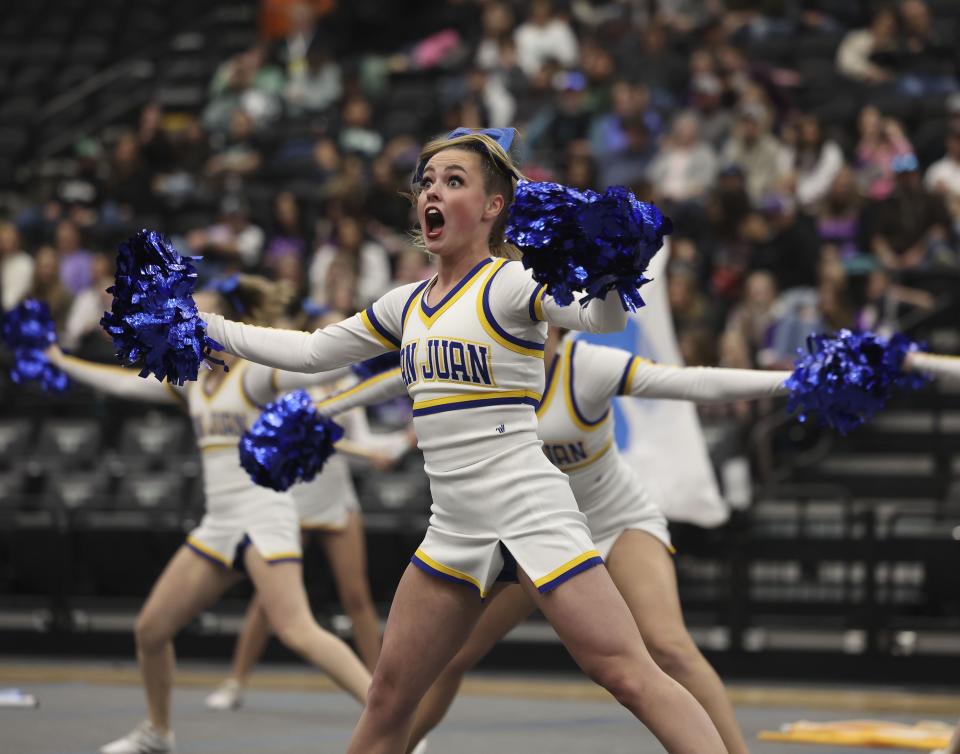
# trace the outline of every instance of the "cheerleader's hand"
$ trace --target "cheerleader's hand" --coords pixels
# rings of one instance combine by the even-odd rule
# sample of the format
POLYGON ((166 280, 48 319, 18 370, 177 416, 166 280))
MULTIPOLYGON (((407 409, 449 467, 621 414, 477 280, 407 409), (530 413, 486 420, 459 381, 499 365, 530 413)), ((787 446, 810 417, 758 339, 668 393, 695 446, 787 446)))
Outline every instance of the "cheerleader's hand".
POLYGON ((58 344, 53 343, 44 350, 44 354, 46 357, 52 364, 56 365, 60 364, 64 355, 58 344))

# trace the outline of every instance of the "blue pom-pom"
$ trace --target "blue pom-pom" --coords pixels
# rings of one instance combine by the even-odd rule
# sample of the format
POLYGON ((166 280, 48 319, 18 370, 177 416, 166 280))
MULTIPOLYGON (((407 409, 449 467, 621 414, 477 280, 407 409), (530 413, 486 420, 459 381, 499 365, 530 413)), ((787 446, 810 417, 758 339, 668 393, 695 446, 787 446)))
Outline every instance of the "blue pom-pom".
POLYGON ((256 484, 283 492, 298 481, 309 481, 321 470, 328 457, 334 453, 334 445, 343 435, 342 427, 318 414, 310 397, 305 391, 299 390, 283 396, 266 406, 261 414, 239 441, 240 462, 256 484))
POLYGON ((63 392, 69 387, 69 380, 64 372, 50 363, 44 349, 57 342, 55 327, 47 304, 34 299, 28 299, 12 309, 3 317, 2 336, 5 343, 13 351, 14 363, 11 373, 11 379, 18 384, 33 381, 38 382, 44 391, 57 393, 63 392))
POLYGON ((515 200, 511 207, 505 234, 508 241, 523 252, 523 265, 532 270, 534 279, 547 286, 547 292, 561 305, 569 305, 573 300, 573 292, 582 290, 587 280, 587 272, 581 265, 578 256, 582 251, 583 241, 577 222, 577 210, 597 197, 593 191, 581 191, 552 182, 521 181, 517 187, 515 200))
POLYGON ((190 258, 181 256, 171 244, 157 232, 142 230, 119 247, 115 285, 106 290, 114 295, 111 311, 104 314, 100 324, 112 337, 118 358, 126 365, 139 365, 141 378, 153 373, 160 382, 165 379, 180 386, 187 380, 196 380, 200 364, 209 359, 211 350, 222 350, 221 346, 206 335, 206 323, 200 318, 192 296, 197 274, 190 258))
POLYGON ((585 237, 587 246, 591 253, 584 262, 589 278, 586 301, 593 297, 602 298, 611 290, 616 290, 625 309, 633 311, 645 305, 638 289, 650 281, 645 273, 654 255, 663 245, 664 236, 672 233, 672 223, 656 206, 639 201, 633 193, 619 185, 607 189, 599 198, 581 207, 577 214, 577 223, 585 237))
POLYGON ((800 350, 795 370, 784 384, 791 392, 788 405, 790 411, 800 410, 798 418, 803 423, 811 413, 816 413, 821 423, 844 435, 866 422, 880 410, 897 390, 913 390, 923 386, 928 381, 923 375, 904 372, 901 367, 907 352, 919 350, 920 346, 900 334, 887 339, 868 332, 858 333, 843 329, 833 336, 819 334, 808 337, 806 351, 800 350))
POLYGON ((562 306, 573 302, 573 292, 587 292, 582 304, 594 297, 604 298, 609 291, 616 290, 625 309, 632 310, 645 305, 637 290, 650 280, 644 274, 653 256, 662 246, 664 236, 672 232, 672 223, 655 206, 641 202, 624 187, 610 187, 602 195, 592 191, 582 191, 551 182, 519 182, 506 229, 506 238, 523 252, 523 262, 538 282, 546 284, 548 293, 562 306))
POLYGON ((380 355, 352 365, 352 370, 362 381, 376 375, 390 370, 400 366, 400 351, 389 351, 380 355))

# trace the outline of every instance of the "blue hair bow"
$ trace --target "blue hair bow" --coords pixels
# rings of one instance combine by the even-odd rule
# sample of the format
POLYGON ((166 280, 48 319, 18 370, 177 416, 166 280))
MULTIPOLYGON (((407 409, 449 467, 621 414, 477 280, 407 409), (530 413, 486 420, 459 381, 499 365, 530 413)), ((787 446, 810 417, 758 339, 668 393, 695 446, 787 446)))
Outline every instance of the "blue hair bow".
MULTIPOLYGON (((508 155, 517 133, 516 128, 508 128, 472 129, 464 127, 460 127, 450 131, 443 140, 451 140, 463 136, 473 134, 482 134, 491 138, 499 144, 508 155)), ((420 183, 426 164, 426 160, 421 160, 418 164, 413 179, 413 183, 420 183)), ((513 177, 519 180, 519 176, 511 167, 504 165, 513 177)))
POLYGON ((240 314, 247 314, 246 309, 237 291, 239 284, 239 276, 234 274, 223 278, 219 278, 214 280, 207 286, 208 290, 213 290, 228 300, 231 306, 240 314))

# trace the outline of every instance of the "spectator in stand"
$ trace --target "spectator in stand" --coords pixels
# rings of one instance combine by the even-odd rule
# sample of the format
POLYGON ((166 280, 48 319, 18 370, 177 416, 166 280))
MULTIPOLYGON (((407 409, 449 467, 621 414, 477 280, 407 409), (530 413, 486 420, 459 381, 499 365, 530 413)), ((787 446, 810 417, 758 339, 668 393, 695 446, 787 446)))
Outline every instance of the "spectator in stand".
POLYGON ((902 26, 897 69, 899 76, 896 83, 899 91, 911 97, 945 95, 960 89, 956 73, 955 41, 944 34, 942 28, 934 25, 932 15, 925 0, 901 0, 899 7, 902 26))
POLYGON ((194 253, 205 257, 197 268, 208 277, 213 277, 226 272, 255 270, 260 263, 265 237, 264 231, 250 220, 249 208, 244 200, 237 196, 226 196, 222 202, 219 222, 207 228, 191 231, 187 236, 187 243, 194 253))
POLYGON ((750 366, 755 364, 764 365, 768 360, 763 351, 768 347, 770 335, 775 321, 774 305, 777 299, 778 293, 776 282, 772 274, 764 269, 750 273, 744 283, 744 297, 733 309, 727 320, 726 332, 734 331, 747 350, 750 366))
POLYGON ((394 284, 399 285, 421 281, 430 277, 436 272, 431 265, 427 256, 422 249, 412 246, 405 249, 398 255, 396 272, 394 276, 394 284))
POLYGON ((737 166, 742 170, 746 180, 746 188, 752 202, 756 205, 766 196, 782 190, 788 176, 788 155, 782 143, 770 131, 768 110, 758 103, 750 103, 741 107, 734 130, 723 151, 723 162, 737 166))
POLYGON ((592 156, 588 142, 585 139, 571 143, 568 149, 564 173, 562 182, 570 186, 581 189, 592 189, 596 184, 596 164, 592 156))
POLYGON ((823 133, 819 119, 815 115, 807 114, 800 117, 793 126, 792 143, 792 165, 795 184, 795 193, 801 207, 806 211, 814 211, 826 195, 837 176, 844 166, 844 157, 841 149, 835 141, 827 138, 823 133))
POLYGON ((816 217, 817 231, 822 249, 829 247, 845 262, 861 256, 869 246, 865 242, 862 203, 861 197, 857 189, 856 180, 851 168, 844 166, 838 173, 824 198, 816 217))
POLYGON ((718 319, 709 299, 700 291, 694 271, 685 264, 672 264, 668 277, 668 299, 674 325, 679 337, 688 331, 715 330, 718 319))
POLYGON ((34 259, 22 249, 19 231, 14 223, 7 221, 0 221, 0 311, 6 311, 12 308, 28 297, 33 279, 34 259))
POLYGON ((620 79, 611 86, 611 106, 609 111, 602 112, 594 117, 590 125, 589 140, 595 158, 603 160, 625 149, 629 140, 626 123, 639 118, 643 120, 647 128, 648 137, 654 142, 659 138, 662 127, 662 118, 650 105, 649 89, 644 85, 620 79))
POLYGON ((866 28, 852 30, 847 33, 837 50, 836 59, 837 72, 850 79, 863 84, 878 85, 889 83, 896 77, 893 69, 874 60, 875 55, 889 61, 897 47, 898 21, 896 11, 891 7, 881 7, 874 13, 870 26, 866 28))
POLYGON ((916 153, 921 165, 929 165, 935 162, 943 156, 944 144, 948 134, 952 130, 960 130, 960 92, 956 92, 945 98, 943 116, 937 118, 934 113, 924 114, 924 118, 917 124, 911 135, 913 143, 916 147, 916 153))
POLYGON ((343 102, 341 112, 341 126, 339 140, 340 147, 343 152, 351 152, 362 155, 367 159, 373 159, 383 148, 383 138, 374 126, 373 107, 369 100, 361 94, 356 93, 347 97, 343 102))
POLYGON ((63 330, 71 305, 73 296, 61 280, 61 272, 58 251, 53 246, 42 246, 37 251, 34 258, 33 280, 28 297, 38 299, 47 303, 58 332, 63 330))
POLYGON ((518 65, 528 78, 533 78, 548 60, 556 61, 562 66, 569 68, 577 65, 579 58, 579 48, 577 38, 568 21, 555 12, 552 0, 533 0, 530 5, 530 12, 527 20, 516 28, 514 35, 518 65))
POLYGON ((309 250, 312 246, 308 223, 304 221, 296 196, 291 191, 281 191, 274 197, 272 221, 265 247, 264 266, 276 273, 282 259, 291 256, 299 260, 305 260, 309 250))
POLYGON ((404 135, 392 138, 371 165, 371 179, 365 203, 364 213, 377 228, 377 237, 389 236, 393 239, 403 238, 402 243, 389 242, 391 252, 398 250, 398 246, 404 248, 409 244, 408 230, 412 224, 412 205, 404 194, 409 192, 409 179, 414 168, 419 147, 412 137, 404 135))
POLYGON ((652 22, 639 29, 640 54, 635 48, 625 50, 626 55, 619 58, 619 69, 635 80, 643 83, 649 87, 653 104, 661 109, 672 109, 683 103, 677 102, 677 94, 686 90, 688 73, 686 61, 683 54, 677 50, 667 29, 662 23, 652 22))
POLYGON ((210 157, 205 168, 207 176, 216 182, 229 182, 249 176, 259 170, 263 162, 263 156, 261 152, 260 141, 255 133, 253 120, 245 111, 237 109, 233 112, 227 137, 223 147, 210 157))
POLYGON ((284 85, 284 75, 278 67, 265 64, 265 51, 258 45, 235 55, 219 66, 210 85, 210 98, 203 112, 202 119, 205 128, 212 133, 226 133, 231 127, 234 113, 240 109, 250 117, 255 128, 259 128, 280 114, 280 102, 284 85))
POLYGON ((352 281, 353 298, 347 310, 357 311, 369 305, 391 287, 391 276, 389 259, 385 250, 380 244, 364 236, 363 227, 359 219, 350 215, 344 215, 337 221, 332 238, 318 249, 308 271, 310 282, 310 298, 316 305, 331 306, 334 287, 331 282, 335 278, 349 277, 352 281))
POLYGON ((92 260, 90 252, 84 249, 79 229, 72 220, 62 220, 57 224, 54 239, 57 256, 60 279, 66 289, 72 296, 92 285, 92 260))
POLYGON ((343 91, 342 72, 339 64, 329 53, 327 49, 318 46, 308 52, 303 74, 288 78, 283 93, 288 114, 293 117, 303 114, 314 114, 323 112, 333 107, 341 98, 343 91))
POLYGON ((912 147, 905 135, 901 124, 892 118, 885 118, 875 106, 867 105, 860 112, 858 123, 860 139, 856 149, 856 167, 861 189, 867 197, 873 200, 884 200, 894 190, 893 160, 896 156, 912 154, 912 147))
POLYGON ((940 159, 929 167, 925 175, 924 182, 927 190, 941 196, 951 216, 955 235, 960 233, 960 128, 955 126, 947 133, 946 144, 946 154, 940 159))
POLYGON ((306 77, 309 66, 309 55, 322 46, 314 9, 306 2, 299 1, 290 4, 287 10, 287 26, 285 35, 276 42, 271 52, 272 58, 283 70, 289 83, 293 83, 306 77))
POLYGON ((656 152, 655 144, 650 137, 646 121, 643 117, 638 115, 627 119, 623 124, 627 141, 620 150, 609 153, 599 161, 600 188, 616 185, 632 186, 646 177, 656 152))
POLYGON ((896 189, 877 209, 877 218, 871 238, 871 249, 878 260, 887 270, 904 271, 923 269, 938 266, 956 266, 956 256, 951 246, 951 219, 942 197, 925 189, 919 170, 919 164, 915 156, 911 154, 895 157, 892 165, 896 178, 896 189))
POLYGON ((474 60, 475 64, 482 69, 489 72, 495 72, 502 69, 501 53, 505 41, 512 39, 515 24, 512 9, 508 4, 499 0, 493 0, 484 6, 482 18, 482 35, 477 45, 474 60))
MULTIPOLYGON (((106 289, 114 284, 115 268, 112 256, 102 252, 92 253, 92 270, 95 283, 75 296, 69 309, 63 329, 60 335, 60 342, 67 351, 76 351, 89 340, 101 341, 107 348, 103 355, 110 356, 114 353, 111 343, 100 326, 101 317, 112 306, 112 294, 107 293, 106 289)), ((93 350, 103 351, 94 344, 93 350)))
POLYGON ((133 131, 125 131, 120 136, 113 150, 109 164, 109 170, 104 181, 104 199, 106 203, 100 220, 111 227, 131 228, 137 218, 142 218, 145 213, 152 212, 156 205, 156 198, 152 190, 153 176, 142 159, 138 137, 133 131))
POLYGON ((668 207, 692 203, 701 204, 715 180, 718 167, 716 155, 712 147, 701 139, 699 129, 699 120, 696 114, 690 111, 684 111, 677 115, 673 122, 669 137, 664 140, 659 153, 651 165, 648 175, 658 196, 666 202, 668 207))
POLYGON ((556 74, 553 84, 555 92, 552 104, 542 110, 529 125, 526 132, 527 146, 538 162, 553 169, 558 167, 571 142, 587 138, 591 121, 586 90, 587 83, 584 75, 578 71, 567 71, 556 74))
POLYGON ((729 165, 720 171, 716 185, 708 197, 706 209, 707 230, 699 237, 700 247, 705 263, 703 280, 712 296, 731 302, 739 296, 741 283, 750 257, 751 245, 746 233, 750 216, 750 199, 746 192, 744 174, 736 165, 729 165))
POLYGON ((700 117, 702 138, 716 150, 721 150, 729 138, 735 122, 733 114, 723 104, 723 83, 713 72, 703 72, 694 76, 691 81, 691 105, 700 117))
POLYGON ((168 134, 163 126, 163 108, 158 102, 151 102, 145 106, 141 113, 136 138, 138 143, 140 157, 148 173, 152 175, 169 172, 175 159, 175 149, 168 134))
POLYGON ((793 198, 786 196, 770 195, 764 199, 761 205, 759 231, 754 240, 754 246, 749 267, 753 270, 765 269, 772 273, 781 292, 796 287, 814 287, 817 283, 817 272, 819 261, 820 244, 815 225, 810 217, 799 211, 793 198))

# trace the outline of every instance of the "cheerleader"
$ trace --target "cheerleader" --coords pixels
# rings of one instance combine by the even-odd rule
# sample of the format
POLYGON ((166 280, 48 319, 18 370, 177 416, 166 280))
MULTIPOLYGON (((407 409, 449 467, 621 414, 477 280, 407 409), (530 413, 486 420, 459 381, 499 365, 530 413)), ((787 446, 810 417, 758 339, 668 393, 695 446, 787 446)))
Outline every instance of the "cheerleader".
MULTIPOLYGON (((262 609, 279 639, 310 662, 327 672, 333 680, 361 703, 365 701, 370 679, 367 669, 343 641, 321 628, 312 617, 302 579, 301 550, 296 507, 291 496, 256 486, 239 463, 238 439, 261 411, 262 405, 288 390, 344 376, 344 371, 309 379, 229 358, 229 370, 204 370, 197 382, 181 387, 141 378, 132 370, 94 364, 66 355, 54 346, 47 351, 50 361, 74 379, 120 397, 179 406, 190 415, 202 457, 206 513, 161 573, 137 619, 135 630, 138 659, 147 700, 148 719, 127 735, 102 747, 102 754, 163 754, 174 749, 174 737, 169 718, 174 665, 173 636, 246 574, 255 585, 262 609)), ((219 288, 219 294, 200 294, 206 304, 252 322, 272 321, 271 310, 280 308, 283 299, 277 286, 261 278, 242 276, 219 288)))
MULTIPOLYGON (((346 455, 362 459, 378 470, 387 470, 410 448, 410 435, 405 431, 375 435, 371 432, 363 409, 357 408, 338 416, 337 421, 345 428, 345 437, 337 443, 337 452, 326 461, 321 472, 312 481, 294 485, 289 491, 296 504, 303 545, 312 539, 320 543, 330 565, 339 600, 350 620, 353 642, 364 663, 372 673, 379 655, 381 641, 378 616, 371 596, 367 572, 366 547, 362 514, 346 455)), ((269 623, 258 597, 253 595, 235 648, 231 675, 205 701, 207 708, 218 710, 231 710, 241 706, 249 676, 266 647, 270 634, 269 623)), ((321 401, 357 382, 351 375, 332 386, 313 386, 308 391, 315 401, 321 401)))
POLYGON ((355 317, 309 334, 259 328, 206 314, 209 336, 240 357, 282 369, 307 372, 325 371, 394 349, 401 351, 402 372, 413 402, 414 425, 431 485, 432 509, 429 528, 397 588, 367 703, 348 750, 354 754, 402 754, 406 749, 417 704, 470 634, 482 610, 482 598, 491 597, 501 570, 514 568, 522 587, 550 622, 580 667, 648 726, 669 751, 702 754, 726 750, 707 713, 687 690, 660 670, 647 651, 631 614, 606 570, 566 478, 541 452, 535 410, 541 401, 544 382, 543 360, 547 321, 571 329, 607 332, 623 330, 627 317, 617 296, 560 307, 511 255, 502 239, 518 173, 508 152, 514 131, 475 132, 460 129, 424 147, 415 177, 416 209, 426 248, 439 262, 435 278, 394 289, 355 317))

